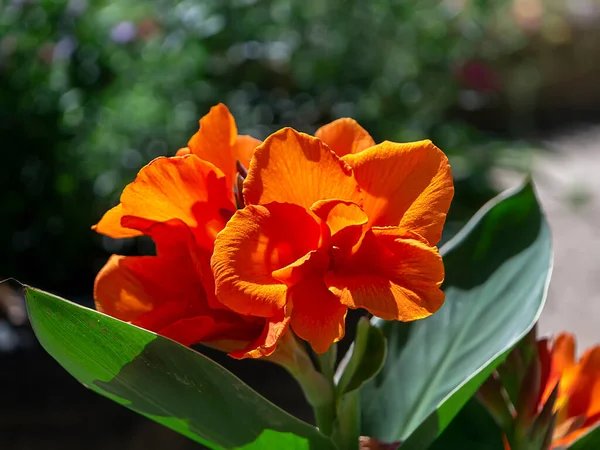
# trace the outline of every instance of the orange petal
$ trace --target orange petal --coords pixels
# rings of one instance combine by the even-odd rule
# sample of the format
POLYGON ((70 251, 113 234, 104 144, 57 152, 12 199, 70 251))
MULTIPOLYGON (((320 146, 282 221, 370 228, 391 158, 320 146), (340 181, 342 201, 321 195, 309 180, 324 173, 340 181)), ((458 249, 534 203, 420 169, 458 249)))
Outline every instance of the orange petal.
POLYGON ((176 153, 176 156, 183 156, 191 153, 189 147, 182 147, 184 148, 180 148, 176 153))
POLYGON ((237 171, 233 150, 237 137, 237 128, 233 117, 226 106, 222 104, 218 104, 210 109, 209 113, 200 119, 200 129, 189 141, 188 146, 191 152, 200 158, 213 164, 225 174, 227 188, 227 192, 233 195, 233 188, 237 171))
POLYGON ((126 228, 121 225, 121 221, 123 217, 123 208, 122 204, 120 204, 107 211, 98 223, 92 227, 93 230, 101 234, 114 238, 126 238, 130 237, 141 236, 143 233, 137 230, 126 228))
POLYGON ((367 131, 358 124, 354 119, 348 118, 341 118, 321 127, 316 131, 315 135, 329 146, 337 155, 341 157, 347 154, 358 153, 376 144, 367 131))
POLYGON ((271 317, 280 314, 286 303, 287 286, 271 276, 273 272, 292 263, 318 247, 321 237, 321 227, 309 213, 297 205, 273 203, 265 206, 248 206, 236 212, 225 228, 217 237, 211 263, 215 278, 216 292, 219 301, 238 313, 264 317, 271 317))
POLYGON ((239 347, 241 342, 245 343, 253 341, 262 333, 263 326, 257 321, 247 321, 241 316, 235 317, 232 313, 228 313, 220 310, 207 312, 203 315, 178 320, 157 331, 161 335, 176 341, 184 345, 189 346, 198 343, 210 343, 222 341, 230 341, 237 342, 239 347))
POLYGON ((289 128, 285 128, 269 136, 256 150, 250 164, 249 172, 244 184, 243 192, 246 204, 266 204, 271 202, 292 203, 308 209, 318 200, 333 198, 350 201, 361 205, 360 192, 350 168, 344 163, 320 140, 289 128))
POLYGON ((161 308, 166 310, 145 326, 155 331, 171 321, 184 317, 185 312, 189 311, 191 315, 199 313, 206 309, 206 295, 195 264, 191 258, 189 244, 192 239, 191 231, 178 228, 179 233, 169 232, 168 226, 159 223, 154 229, 156 237, 158 256, 125 257, 113 255, 97 276, 94 289, 94 296, 98 310, 117 318, 138 324, 144 315, 161 308))
POLYGON ((285 284, 290 288, 305 278, 317 275, 324 276, 330 262, 330 259, 326 251, 319 249, 321 250, 311 251, 302 257, 287 266, 273 271, 272 274, 273 278, 285 284))
POLYGON ((330 290, 340 297, 342 303, 351 308, 363 308, 375 315, 387 320, 411 321, 429 316, 440 308, 443 303, 444 295, 440 289, 444 276, 444 269, 442 260, 437 249, 415 239, 404 238, 398 230, 376 228, 367 232, 359 251, 341 267, 336 267, 325 276, 325 281, 330 290))
MULTIPOLYGON (((568 385, 572 379, 573 369, 575 365, 575 340, 573 335, 568 333, 561 333, 554 339, 550 353, 550 359, 547 378, 543 388, 543 393, 541 398, 542 404, 546 402, 556 385, 560 381, 560 385, 556 405, 559 408, 567 402, 568 398, 566 394, 568 390, 568 385)), ((538 348, 542 344, 538 344, 538 348)))
POLYGON ((157 243, 158 256, 128 257, 113 255, 97 276, 94 288, 94 296, 98 310, 112 316, 169 337, 187 345, 194 343, 222 339, 254 339, 260 332, 260 326, 252 318, 247 318, 228 310, 213 310, 209 307, 204 286, 192 253, 195 249, 192 233, 183 226, 174 226, 163 224, 157 224, 151 227, 150 233, 157 243))
POLYGON ((250 136, 246 135, 238 135, 233 148, 233 154, 234 158, 242 164, 245 168, 249 168, 250 162, 253 154, 256 147, 262 143, 261 141, 250 136))
MULTIPOLYGON (((567 374, 568 381, 565 387, 568 392, 568 416, 572 417, 581 415, 589 417, 600 413, 600 345, 586 351, 577 365, 577 370, 573 375, 567 374)), ((563 381, 561 378, 561 388, 563 381)))
POLYGON ((179 219, 192 229, 199 245, 210 251, 216 235, 224 226, 234 208, 228 197, 223 175, 211 164, 201 160, 192 154, 182 157, 158 158, 140 170, 135 180, 125 188, 121 196, 123 225, 143 231, 152 224, 166 222, 173 219, 179 219))
POLYGON ((335 260, 342 258, 346 258, 355 252, 359 246, 367 230, 368 217, 362 209, 354 203, 334 199, 330 200, 323 200, 316 202, 311 207, 311 211, 313 212, 327 224, 331 237, 331 251, 335 260))
POLYGON ((347 307, 341 304, 339 299, 325 287, 322 277, 312 277, 303 280, 290 289, 289 295, 293 308, 291 323, 292 328, 297 335, 310 343, 315 352, 320 353, 326 352, 332 343, 337 342, 343 338, 345 331, 345 319, 347 311, 347 307))
POLYGON ((443 226, 454 192, 452 176, 447 158, 438 148, 429 141, 399 144, 386 141, 357 154, 350 154, 342 158, 353 167, 356 179, 365 196, 363 208, 369 217, 371 226, 398 226, 402 229, 414 232, 424 237, 434 246, 440 239, 443 226))
POLYGON ((569 333, 560 333, 554 340, 552 348, 552 354, 551 371, 559 375, 563 373, 565 370, 569 369, 575 365, 575 339, 573 335, 569 333))
POLYGON ((258 358, 271 355, 275 351, 280 340, 288 330, 290 319, 288 309, 291 310, 291 308, 286 308, 286 311, 279 314, 277 316, 266 319, 262 333, 257 339, 249 343, 246 348, 232 352, 228 355, 236 359, 249 358, 258 358))

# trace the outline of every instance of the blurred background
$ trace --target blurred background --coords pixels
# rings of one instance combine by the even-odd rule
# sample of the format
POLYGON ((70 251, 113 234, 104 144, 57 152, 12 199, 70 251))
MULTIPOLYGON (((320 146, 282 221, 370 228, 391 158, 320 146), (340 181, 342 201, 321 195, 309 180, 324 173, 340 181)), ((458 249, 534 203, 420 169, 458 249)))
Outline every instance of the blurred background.
MULTIPOLYGON (((451 159, 457 189, 445 236, 446 240, 488 199, 532 172, 554 230, 557 262, 549 302, 539 327, 543 333, 564 329, 577 331, 583 347, 600 341, 594 317, 599 317, 600 266, 596 261, 600 240, 596 225, 600 216, 600 143, 600 55, 600 0, 199 0, 167 1, 99 0, 0 0, 0 280, 8 276, 89 305, 94 277, 111 253, 132 254, 148 252, 144 241, 116 241, 96 235, 89 228, 117 201, 122 188, 148 160, 161 155, 173 155, 198 128, 198 119, 219 101, 228 105, 242 133, 262 138, 283 125, 310 133, 324 123, 345 115, 357 119, 377 141, 432 139, 451 159)), ((35 342, 19 298, 0 292, 0 447, 11 449, 99 448, 127 449, 196 448, 187 441, 87 391, 70 378, 35 342)), ((269 391, 268 396, 288 408, 299 395, 293 386, 269 391)), ((246 379, 258 389, 283 375, 274 369, 271 378, 252 378, 253 362, 240 363, 246 379)))

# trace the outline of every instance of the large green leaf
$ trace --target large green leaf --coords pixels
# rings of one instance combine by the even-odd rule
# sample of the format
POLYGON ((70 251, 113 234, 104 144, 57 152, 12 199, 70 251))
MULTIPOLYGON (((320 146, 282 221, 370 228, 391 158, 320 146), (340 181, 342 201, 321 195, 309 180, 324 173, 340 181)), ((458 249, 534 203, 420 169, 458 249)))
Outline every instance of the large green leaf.
POLYGON ((447 450, 451 449, 470 450, 504 450, 504 445, 502 439, 503 432, 499 428, 485 408, 473 397, 466 404, 433 444, 428 450, 447 450))
POLYGON ((540 209, 531 185, 527 183, 516 191, 504 194, 485 205, 457 236, 442 249, 446 270, 445 290, 446 300, 441 310, 427 319, 408 324, 375 320, 388 338, 388 357, 382 371, 361 390, 362 418, 361 433, 388 442, 403 440, 403 450, 426 448, 438 436, 491 372, 503 360, 503 355, 525 335, 537 320, 545 299, 551 268, 552 257, 549 227, 540 209))
POLYGON ((272 449, 333 449, 333 444, 314 427, 293 417, 258 394, 229 372, 208 358, 171 340, 31 287, 25 287, 25 293, 30 319, 37 337, 45 349, 69 372, 87 387, 208 447, 215 448, 272 449))

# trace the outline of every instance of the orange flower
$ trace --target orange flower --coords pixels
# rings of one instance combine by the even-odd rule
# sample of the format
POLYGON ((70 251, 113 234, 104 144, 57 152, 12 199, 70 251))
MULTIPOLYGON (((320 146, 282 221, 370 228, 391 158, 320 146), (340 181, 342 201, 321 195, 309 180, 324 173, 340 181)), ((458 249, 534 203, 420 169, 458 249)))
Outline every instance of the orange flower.
POLYGON ((254 150, 261 142, 253 137, 245 135, 238 135, 235 120, 225 105, 219 104, 210 109, 209 113, 200 120, 200 129, 190 140, 187 147, 180 149, 177 153, 177 157, 191 153, 219 168, 225 174, 226 184, 229 193, 233 196, 233 187, 236 183, 237 169, 236 164, 238 160, 244 167, 248 167, 254 150))
POLYGON ((444 276, 443 263, 436 247, 453 194, 453 186, 449 164, 444 154, 429 141, 401 144, 386 142, 376 145, 366 131, 351 119, 341 119, 318 130, 315 138, 288 128, 276 132, 255 150, 243 188, 246 207, 237 211, 217 237, 211 263, 215 277, 217 298, 225 305, 241 314, 265 318, 280 333, 290 326, 297 335, 310 343, 315 351, 322 353, 344 336, 345 318, 348 308, 363 308, 384 319, 408 321, 427 317, 442 305, 444 296, 440 288, 444 276))
POLYGON ((230 310, 216 300, 214 293, 214 280, 209 264, 215 237, 235 211, 233 189, 236 160, 248 161, 248 156, 259 141, 252 138, 238 136, 232 116, 224 105, 217 105, 202 119, 200 131, 190 140, 189 151, 172 158, 159 157, 140 170, 135 180, 124 189, 119 205, 107 212, 94 229, 99 233, 116 238, 146 235, 153 239, 157 248, 157 256, 128 257, 113 255, 97 276, 94 293, 98 310, 188 345, 199 342, 213 343, 221 348, 234 349, 233 357, 258 356, 272 352, 275 348, 277 332, 268 321, 262 318, 245 316, 230 310))
POLYGON ((539 341, 538 345, 542 370, 542 387, 539 407, 540 411, 558 382, 558 394, 554 408, 557 419, 552 442, 552 448, 566 447, 594 426, 600 422, 600 346, 593 347, 585 352, 578 362, 575 361, 575 340, 573 335, 566 333, 561 333, 552 344, 545 339, 539 341))

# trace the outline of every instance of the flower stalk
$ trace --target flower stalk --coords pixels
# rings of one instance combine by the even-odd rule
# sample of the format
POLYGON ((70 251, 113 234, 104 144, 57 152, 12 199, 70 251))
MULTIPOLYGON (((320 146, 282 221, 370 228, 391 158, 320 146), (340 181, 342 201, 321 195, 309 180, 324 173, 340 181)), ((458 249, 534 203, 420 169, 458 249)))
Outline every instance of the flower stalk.
POLYGON ((317 426, 322 433, 329 436, 333 431, 333 425, 336 419, 336 400, 333 377, 335 360, 335 343, 327 353, 318 356, 321 371, 317 370, 306 349, 298 340, 293 333, 286 333, 276 352, 264 359, 278 364, 285 368, 298 382, 308 402, 313 409, 317 426))

